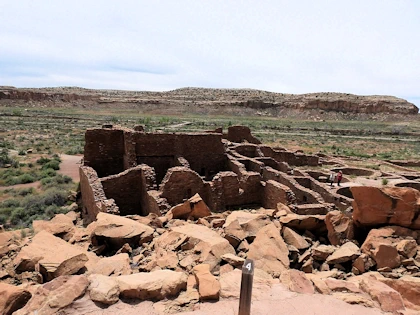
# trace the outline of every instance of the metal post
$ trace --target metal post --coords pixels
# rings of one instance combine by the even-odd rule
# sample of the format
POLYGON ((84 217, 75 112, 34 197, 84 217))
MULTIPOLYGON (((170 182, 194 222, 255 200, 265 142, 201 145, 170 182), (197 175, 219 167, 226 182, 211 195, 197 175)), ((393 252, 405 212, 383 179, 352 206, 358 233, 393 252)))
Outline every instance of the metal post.
POLYGON ((251 309, 252 288, 253 284, 254 268, 254 262, 250 259, 246 259, 243 265, 242 270, 241 288, 240 293, 239 307, 239 311, 238 315, 250 315, 251 309))

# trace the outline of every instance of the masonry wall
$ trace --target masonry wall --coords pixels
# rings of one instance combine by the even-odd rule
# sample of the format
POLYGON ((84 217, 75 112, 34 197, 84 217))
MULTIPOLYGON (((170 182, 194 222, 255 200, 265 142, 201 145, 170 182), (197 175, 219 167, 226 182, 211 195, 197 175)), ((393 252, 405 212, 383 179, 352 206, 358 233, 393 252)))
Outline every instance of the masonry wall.
POLYGON ((103 189, 102 183, 98 177, 96 172, 93 168, 86 166, 82 166, 79 168, 80 180, 80 186, 83 206, 82 210, 85 218, 89 219, 86 221, 94 221, 96 217, 99 212, 107 212, 116 214, 119 213, 119 209, 113 200, 108 200, 103 189))
POLYGON ((201 176, 209 176, 214 175, 220 171, 226 170, 226 163, 227 161, 221 134, 204 133, 200 134, 154 134, 136 133, 133 140, 136 144, 136 154, 137 164, 145 163, 155 168, 157 181, 159 183, 165 175, 167 169, 175 166, 179 164, 178 158, 182 157, 187 160, 191 168, 201 176))
POLYGON ((92 167, 97 173, 99 177, 103 177, 119 173, 124 170, 124 154, 125 150, 124 143, 124 131, 120 129, 107 129, 88 129, 85 134, 84 159, 84 165, 92 167))

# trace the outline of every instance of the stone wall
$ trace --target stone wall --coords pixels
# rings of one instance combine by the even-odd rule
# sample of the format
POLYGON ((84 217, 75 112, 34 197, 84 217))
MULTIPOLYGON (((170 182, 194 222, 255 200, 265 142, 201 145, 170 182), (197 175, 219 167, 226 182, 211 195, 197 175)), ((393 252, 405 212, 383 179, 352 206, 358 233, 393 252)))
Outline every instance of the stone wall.
POLYGON ((86 166, 81 166, 79 170, 80 178, 80 186, 83 206, 82 209, 83 214, 87 221, 93 221, 96 219, 96 215, 100 212, 119 213, 119 208, 112 199, 108 199, 105 194, 101 181, 98 177, 96 172, 93 168, 86 166))

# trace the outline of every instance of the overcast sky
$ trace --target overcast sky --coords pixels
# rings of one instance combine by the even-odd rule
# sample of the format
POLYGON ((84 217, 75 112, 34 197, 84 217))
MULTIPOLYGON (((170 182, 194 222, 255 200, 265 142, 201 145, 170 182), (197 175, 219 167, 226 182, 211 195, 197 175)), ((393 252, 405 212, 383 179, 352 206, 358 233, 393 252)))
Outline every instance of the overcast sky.
POLYGON ((163 91, 183 87, 250 88, 289 93, 328 92, 342 92, 367 95, 378 94, 392 95, 407 99, 420 107, 420 0, 310 0, 306 1, 254 0, 204 0, 92 1, 0 0, 0 84, 21 87, 74 86, 96 88, 163 91))

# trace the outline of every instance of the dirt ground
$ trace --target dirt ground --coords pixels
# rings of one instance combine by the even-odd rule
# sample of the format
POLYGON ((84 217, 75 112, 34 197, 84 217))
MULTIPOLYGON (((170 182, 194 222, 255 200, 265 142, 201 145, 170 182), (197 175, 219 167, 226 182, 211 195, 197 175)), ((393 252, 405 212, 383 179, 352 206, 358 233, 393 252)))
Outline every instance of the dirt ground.
POLYGON ((79 155, 73 155, 61 154, 60 157, 62 161, 60 165, 60 169, 58 172, 64 175, 66 175, 72 178, 74 182, 78 182, 80 181, 79 172, 79 167, 81 163, 83 156, 79 155))
MULTIPOLYGON (((387 314, 377 309, 369 308, 359 305, 352 305, 330 296, 315 294, 311 295, 307 294, 301 294, 288 291, 282 284, 276 284, 268 291, 257 300, 253 301, 251 309, 251 315, 327 315, 374 315, 387 314)), ((161 302, 155 303, 148 301, 141 302, 137 304, 130 304, 119 301, 119 302, 107 308, 100 307, 86 297, 85 297, 72 304, 71 308, 64 310, 63 314, 70 315, 82 314, 97 315, 109 315, 113 314, 124 315, 134 314, 149 315, 162 315, 165 302, 161 302)), ((194 311, 182 312, 173 314, 186 315, 212 315, 216 314, 225 315, 237 315, 239 300, 223 300, 213 303, 201 303, 196 305, 194 311)))

